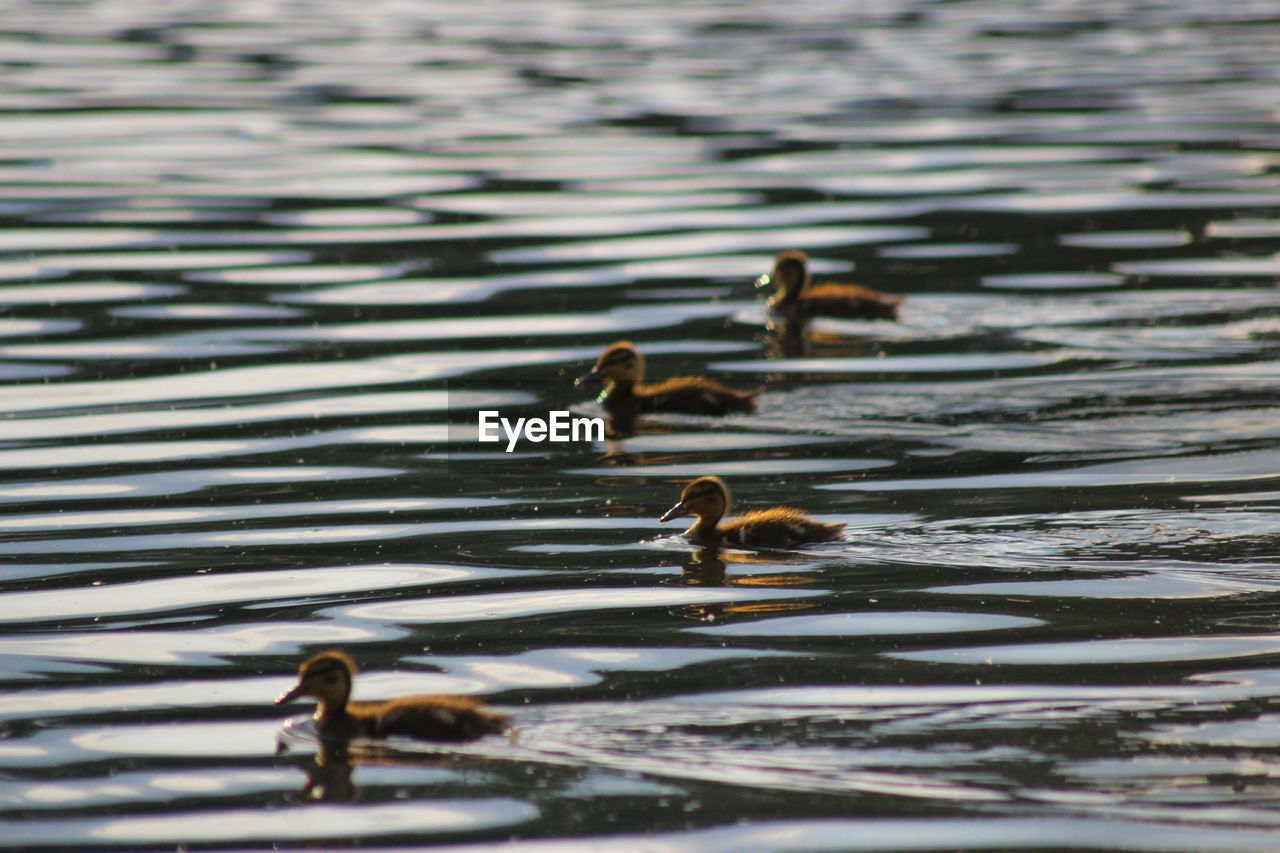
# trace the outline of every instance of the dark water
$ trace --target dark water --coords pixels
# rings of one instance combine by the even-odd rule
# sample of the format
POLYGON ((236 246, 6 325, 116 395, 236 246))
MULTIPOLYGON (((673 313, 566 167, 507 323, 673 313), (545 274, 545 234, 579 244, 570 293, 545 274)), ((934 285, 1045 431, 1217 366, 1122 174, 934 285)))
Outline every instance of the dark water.
POLYGON ((1225 851, 1280 847, 1280 289, 1280 9, 1272 2, 522 3, 181 3, 12 3, 4 15, 0 96, 0 504, 0 846, 37 849, 488 844, 510 838, 546 850, 1112 849, 1225 851), (342 646, 363 662, 360 697, 436 692, 482 695, 518 716, 518 740, 372 751, 320 765, 304 724, 274 753, 287 710, 270 705, 308 652, 342 646), (617 338, 638 342, 655 377, 701 372, 765 391, 756 416, 656 418, 622 441, 502 447, 475 442, 476 413, 597 412, 570 380, 617 338), (724 475, 747 507, 789 502, 849 526, 849 541, 795 552, 696 554, 659 517, 691 476, 724 475), (800 350, 768 337, 752 282, 781 248, 806 248, 820 273, 910 295, 900 323, 824 321, 800 350))

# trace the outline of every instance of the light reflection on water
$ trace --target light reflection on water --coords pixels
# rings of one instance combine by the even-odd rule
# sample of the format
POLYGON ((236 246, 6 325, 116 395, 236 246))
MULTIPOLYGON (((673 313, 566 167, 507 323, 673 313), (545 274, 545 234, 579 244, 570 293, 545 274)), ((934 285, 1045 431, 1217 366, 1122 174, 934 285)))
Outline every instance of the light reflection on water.
POLYGON ((1002 849, 1069 844, 1086 849, 1274 849, 1277 656, 1277 360, 1280 252, 1275 4, 978 2, 631 4, 569 2, 211 8, 109 0, 92 8, 24 3, 7 10, 0 106, 0 378, 0 555, 0 824, 12 847, 140 849, 183 844, 520 842, 550 849, 1002 849), (271 703, 308 651, 342 645, 361 659, 360 698, 433 691, 482 695, 517 716, 517 735, 460 746, 394 744, 337 754, 271 703), (703 373, 764 386, 757 414, 655 417, 600 444, 522 444, 513 455, 475 442, 477 411, 601 413, 571 379, 621 337, 642 345, 653 378, 703 373), (745 508, 789 503, 848 526, 848 540, 793 552, 694 552, 659 516, 690 477, 724 475, 745 508), (825 319, 799 338, 771 330, 751 284, 782 248, 808 249, 815 274, 909 295, 899 323, 825 319))

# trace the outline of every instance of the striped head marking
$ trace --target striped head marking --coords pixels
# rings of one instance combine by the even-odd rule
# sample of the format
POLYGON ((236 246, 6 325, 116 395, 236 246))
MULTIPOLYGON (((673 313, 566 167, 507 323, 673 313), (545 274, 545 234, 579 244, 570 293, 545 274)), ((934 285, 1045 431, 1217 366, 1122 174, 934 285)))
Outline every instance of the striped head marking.
POLYGON ((688 515, 694 515, 700 518, 719 519, 727 512, 731 500, 728 487, 719 477, 700 477, 688 484, 682 491, 679 502, 661 517, 662 522, 688 515))
POLYGON ((634 384, 643 380, 644 372, 644 358, 629 341, 620 341, 608 347, 597 360, 591 372, 578 383, 608 381, 624 384, 634 384))
POLYGON ((349 696, 356 667, 354 661, 346 654, 336 649, 314 655, 299 667, 299 681, 295 686, 277 699, 275 704, 282 704, 303 696, 310 696, 325 702, 344 704, 349 696))
POLYGON ((797 298, 808 283, 809 277, 807 265, 808 261, 807 256, 803 251, 795 250, 780 252, 776 257, 771 277, 780 294, 784 294, 788 298, 797 298))

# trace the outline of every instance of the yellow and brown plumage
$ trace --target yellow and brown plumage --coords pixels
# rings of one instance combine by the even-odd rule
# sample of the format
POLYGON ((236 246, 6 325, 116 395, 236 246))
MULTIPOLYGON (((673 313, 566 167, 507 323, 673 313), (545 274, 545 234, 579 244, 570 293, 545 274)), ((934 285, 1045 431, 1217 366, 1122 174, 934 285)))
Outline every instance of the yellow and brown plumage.
POLYGON ((731 502, 729 489, 721 478, 708 476, 696 479, 683 489, 679 502, 661 517, 662 522, 692 514, 698 518, 684 535, 694 544, 711 547, 722 545, 745 547, 784 548, 810 543, 841 540, 844 525, 821 522, 809 517, 801 510, 783 506, 751 511, 722 522, 731 502))
POLYGON ((484 707, 480 700, 470 697, 439 695, 418 695, 377 702, 350 702, 349 698, 356 669, 355 661, 342 651, 331 650, 315 654, 300 666, 298 684, 276 699, 277 706, 306 695, 319 701, 315 715, 317 731, 324 738, 338 740, 358 738, 383 738, 395 735, 435 741, 466 741, 504 731, 509 725, 510 717, 484 707))
POLYGON ((786 319, 803 321, 813 316, 870 319, 897 319, 899 308, 907 297, 900 295, 887 294, 860 285, 826 283, 812 286, 807 255, 798 249, 778 253, 771 273, 759 277, 755 283, 758 288, 773 284, 778 289, 769 300, 769 308, 786 319))
POLYGON ((632 417, 637 414, 656 413, 678 413, 720 416, 736 412, 754 412, 757 398, 763 389, 740 391, 703 377, 678 377, 655 383, 644 383, 645 364, 643 356, 630 342, 622 341, 609 346, 601 355, 590 372, 576 381, 579 386, 603 381, 606 386, 600 400, 607 412, 620 417, 632 417))

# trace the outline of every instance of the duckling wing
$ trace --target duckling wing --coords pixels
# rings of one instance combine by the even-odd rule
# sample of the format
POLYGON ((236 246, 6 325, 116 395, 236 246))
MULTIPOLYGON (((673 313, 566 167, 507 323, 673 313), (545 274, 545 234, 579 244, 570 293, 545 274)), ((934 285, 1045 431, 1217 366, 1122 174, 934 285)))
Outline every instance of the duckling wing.
POLYGON ((768 509, 752 511, 739 516, 721 525, 720 530, 728 543, 745 547, 784 548, 807 543, 834 541, 842 538, 844 525, 823 523, 808 517, 800 510, 788 507, 776 507, 768 509))
POLYGON ((739 391, 702 377, 679 377, 659 383, 638 387, 636 391, 637 399, 642 402, 644 411, 658 413, 662 412, 696 414, 719 416, 735 412, 751 412, 755 410, 755 397, 763 390, 739 391))
POLYGON ((905 301, 906 296, 887 294, 858 285, 823 284, 813 287, 803 295, 802 300, 806 309, 805 313, 828 316, 870 319, 896 319, 900 305, 905 301))
POLYGON ((402 735, 426 740, 459 742, 473 740, 488 734, 500 732, 507 728, 510 717, 484 707, 479 700, 468 697, 438 696, 412 696, 390 701, 380 707, 376 720, 376 737, 402 735))

